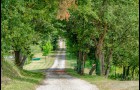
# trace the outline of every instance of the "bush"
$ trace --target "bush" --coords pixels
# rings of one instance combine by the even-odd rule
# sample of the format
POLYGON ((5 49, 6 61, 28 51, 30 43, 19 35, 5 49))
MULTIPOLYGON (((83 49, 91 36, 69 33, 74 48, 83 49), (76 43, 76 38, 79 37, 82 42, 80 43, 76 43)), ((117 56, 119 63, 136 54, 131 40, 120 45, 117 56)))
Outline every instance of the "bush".
POLYGON ((45 45, 44 47, 43 45, 43 56, 47 56, 51 51, 53 48, 50 41, 48 41, 45 45))
POLYGON ((115 79, 122 80, 122 74, 117 73, 116 76, 113 74, 109 75, 108 77, 111 79, 115 79))

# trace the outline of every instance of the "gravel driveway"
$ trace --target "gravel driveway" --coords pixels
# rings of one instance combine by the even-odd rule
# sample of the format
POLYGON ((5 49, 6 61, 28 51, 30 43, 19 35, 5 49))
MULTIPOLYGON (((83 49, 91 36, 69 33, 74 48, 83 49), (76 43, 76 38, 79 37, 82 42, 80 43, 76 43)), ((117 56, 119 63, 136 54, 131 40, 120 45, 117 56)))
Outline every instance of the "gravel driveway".
POLYGON ((59 50, 58 53, 56 57, 56 59, 52 67, 46 71, 46 79, 45 79, 43 84, 36 88, 38 89, 35 90, 99 90, 96 86, 85 81, 71 76, 66 74, 65 71, 65 51, 61 49, 60 48, 60 52, 59 50))
POLYGON ((36 88, 38 89, 35 90, 99 90, 96 86, 85 81, 71 76, 65 73, 65 50, 61 48, 65 48, 65 44, 61 39, 59 42, 60 50, 59 50, 55 60, 53 66, 46 71, 46 78, 43 83, 43 84, 36 88))

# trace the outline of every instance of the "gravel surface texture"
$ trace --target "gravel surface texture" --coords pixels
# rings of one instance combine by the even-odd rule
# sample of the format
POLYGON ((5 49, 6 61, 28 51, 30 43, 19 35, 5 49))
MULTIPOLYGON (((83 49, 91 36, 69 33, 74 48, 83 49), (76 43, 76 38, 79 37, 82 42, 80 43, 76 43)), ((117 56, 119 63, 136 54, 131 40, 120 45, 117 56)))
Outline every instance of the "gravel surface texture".
POLYGON ((60 42, 60 50, 59 50, 54 63, 52 67, 47 70, 46 71, 46 78, 43 83, 43 84, 36 88, 38 89, 35 90, 99 90, 96 86, 85 81, 71 76, 65 73, 65 50, 62 49, 62 42, 60 42))

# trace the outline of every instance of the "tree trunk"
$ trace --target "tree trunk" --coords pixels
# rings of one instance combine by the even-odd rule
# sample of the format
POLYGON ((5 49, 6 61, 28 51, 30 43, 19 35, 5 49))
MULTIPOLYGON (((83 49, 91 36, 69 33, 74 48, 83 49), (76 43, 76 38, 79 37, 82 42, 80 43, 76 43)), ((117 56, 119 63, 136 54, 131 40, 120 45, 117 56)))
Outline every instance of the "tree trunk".
POLYGON ((80 74, 83 75, 84 73, 84 60, 82 60, 81 63, 81 70, 80 74))
POLYGON ((96 74, 99 75, 103 75, 104 73, 104 54, 100 51, 99 55, 97 56, 96 57, 96 62, 97 70, 98 70, 96 74))
POLYGON ((76 70, 78 74, 78 70, 79 60, 79 52, 77 52, 76 56, 77 54, 77 63, 75 67, 74 68, 75 72, 76 70))
POLYGON ((2 63, 4 59, 3 55, 2 57, 1 55, 1 66, 2 68, 2 63))
POLYGON ((22 69, 24 65, 25 61, 27 57, 25 55, 23 56, 21 55, 20 50, 18 51, 14 51, 15 53, 15 63, 18 67, 22 69))
POLYGON ((105 73, 105 69, 104 58, 104 53, 102 53, 101 62, 102 60, 102 75, 106 74, 105 73))
POLYGON ((81 67, 82 65, 81 70, 81 75, 85 74, 84 73, 85 63, 86 57, 86 53, 83 52, 82 55, 82 63, 81 67))
POLYGON ((83 75, 84 73, 85 60, 85 57, 83 52, 79 51, 79 56, 77 62, 77 73, 83 75))
POLYGON ((20 68, 21 66, 22 70, 27 57, 25 56, 24 56, 20 64, 20 68))
POLYGON ((129 76, 130 66, 128 66, 126 73, 126 77, 128 77, 129 76))
POLYGON ((101 57, 102 48, 101 50, 102 46, 103 45, 99 42, 97 45, 95 53, 96 62, 97 68, 97 73, 95 74, 100 75, 102 74, 102 64, 101 59, 102 55, 101 57))
POLYGON ((133 66, 132 71, 132 78, 134 78, 134 76, 135 66, 133 66))
POLYGON ((105 22, 104 29, 104 30, 102 34, 100 34, 98 42, 96 46, 95 56, 96 58, 96 62, 97 62, 96 65, 99 71, 98 70, 97 75, 103 75, 104 69, 104 56, 102 51, 103 45, 103 41, 105 37, 105 35, 107 31, 107 25, 105 22), (97 61, 97 60, 98 60, 99 61, 97 61), (99 66, 98 67, 98 65, 99 65, 99 66))
POLYGON ((80 74, 81 72, 81 64, 82 52, 80 50, 79 53, 77 63, 77 73, 80 74))
POLYGON ((80 74, 83 75, 84 73, 84 62, 83 58, 83 54, 82 52, 81 64, 81 70, 80 74))
POLYGON ((15 53, 15 64, 18 66, 20 66, 20 50, 18 51, 14 51, 15 53))
POLYGON ((96 59, 95 63, 96 61, 96 75, 100 75, 101 71, 100 73, 100 61, 96 59))
POLYGON ((96 68, 96 64, 93 64, 91 69, 89 73, 89 75, 93 75, 92 74, 96 68))
POLYGON ((116 77, 116 65, 115 67, 115 79, 116 77))
POLYGON ((3 72, 2 65, 4 58, 5 57, 1 56, 1 78, 3 74, 2 75, 3 72))
POLYGON ((137 76, 139 76, 139 71, 138 69, 137 76))
POLYGON ((122 78, 125 79, 126 75, 126 68, 127 67, 123 66, 123 73, 122 78))
POLYGON ((105 74, 106 77, 108 77, 110 69, 112 56, 112 50, 111 48, 109 54, 108 59, 107 66, 105 74))

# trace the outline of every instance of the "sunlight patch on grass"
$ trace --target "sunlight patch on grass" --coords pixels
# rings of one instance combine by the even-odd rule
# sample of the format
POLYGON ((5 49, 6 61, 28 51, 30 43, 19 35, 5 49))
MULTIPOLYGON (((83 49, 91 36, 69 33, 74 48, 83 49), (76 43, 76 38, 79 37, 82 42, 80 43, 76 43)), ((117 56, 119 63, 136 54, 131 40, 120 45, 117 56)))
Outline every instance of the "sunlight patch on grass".
POLYGON ((34 56, 37 57, 42 58, 39 60, 35 61, 31 61, 31 63, 24 66, 25 71, 26 70, 35 71, 41 71, 46 69, 52 66, 54 62, 55 58, 56 57, 51 57, 56 55, 56 52, 51 52, 47 57, 45 61, 45 56, 42 56, 42 53, 38 53, 34 56))

